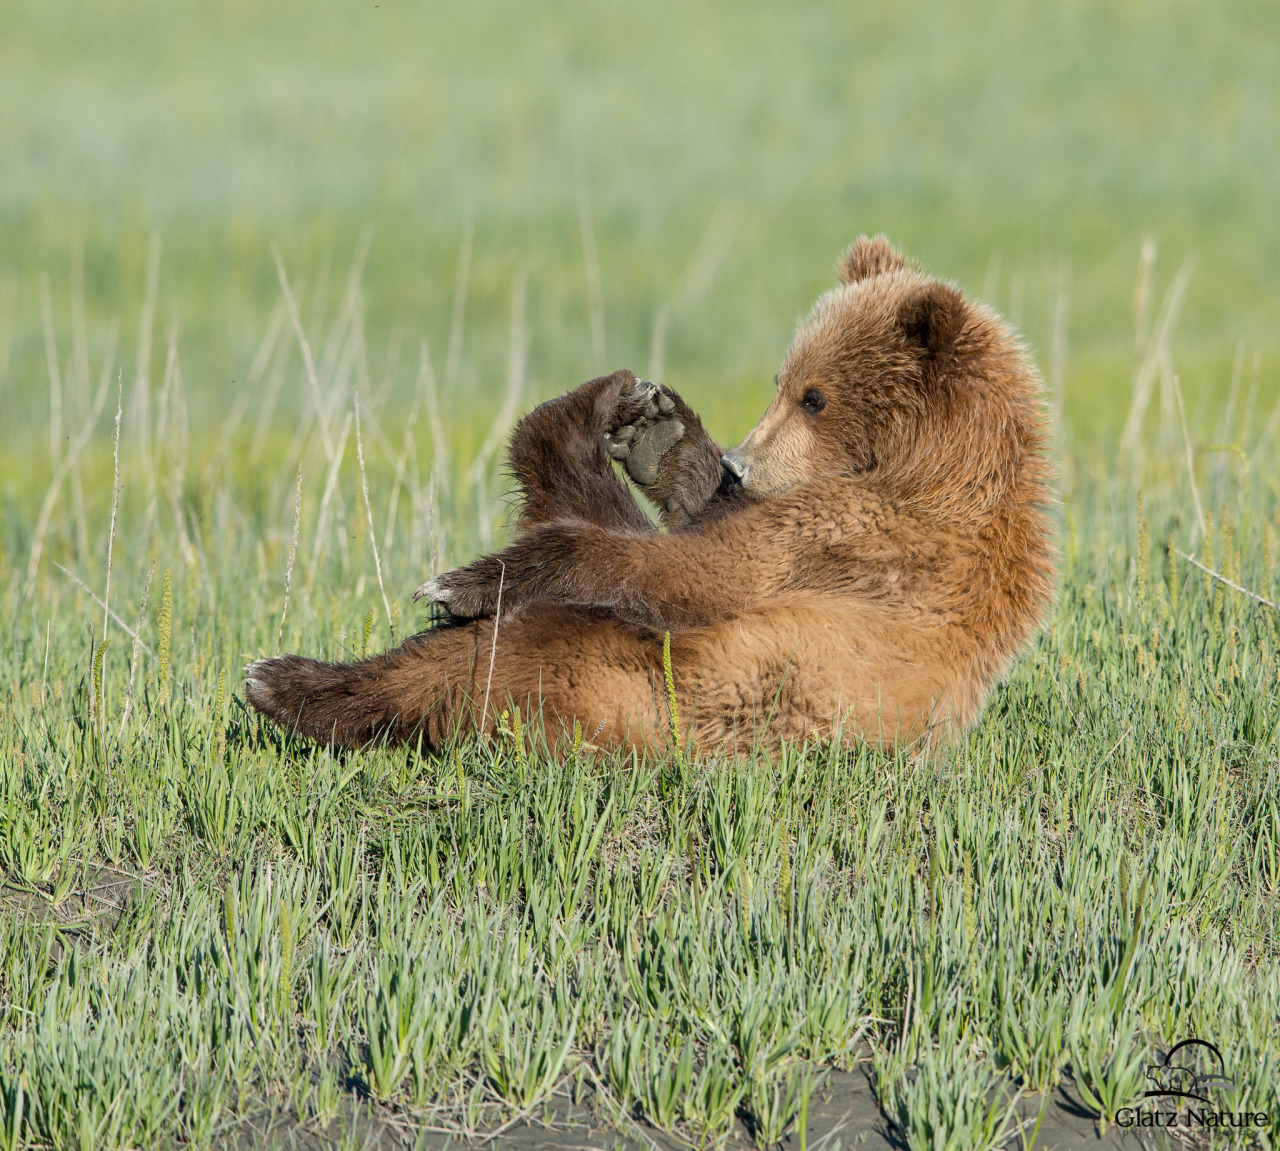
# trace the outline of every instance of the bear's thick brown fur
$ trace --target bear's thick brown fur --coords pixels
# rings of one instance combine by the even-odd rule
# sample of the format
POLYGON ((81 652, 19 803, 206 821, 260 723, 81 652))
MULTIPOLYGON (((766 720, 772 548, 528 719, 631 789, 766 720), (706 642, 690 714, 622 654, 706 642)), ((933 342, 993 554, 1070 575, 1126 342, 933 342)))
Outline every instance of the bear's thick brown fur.
POLYGON ((426 631, 382 656, 350 664, 328 664, 288 654, 249 667, 246 697, 261 712, 311 738, 355 746, 382 739, 437 747, 453 736, 495 725, 494 715, 513 704, 540 717, 552 740, 578 723, 593 744, 656 749, 671 745, 661 651, 668 631, 682 737, 699 748, 849 733, 881 745, 951 741, 976 720, 991 689, 1041 624, 1053 594, 1054 556, 1047 517, 1046 429, 1037 375, 1018 340, 994 314, 907 262, 883 237, 860 238, 843 257, 839 285, 824 295, 800 327, 778 376, 775 400, 742 444, 724 456, 680 398, 623 372, 594 380, 534 410, 517 425, 509 454, 523 501, 514 541, 500 551, 428 582, 421 590, 465 622, 426 631), (632 464, 669 530, 656 529, 615 473, 609 457, 632 464))

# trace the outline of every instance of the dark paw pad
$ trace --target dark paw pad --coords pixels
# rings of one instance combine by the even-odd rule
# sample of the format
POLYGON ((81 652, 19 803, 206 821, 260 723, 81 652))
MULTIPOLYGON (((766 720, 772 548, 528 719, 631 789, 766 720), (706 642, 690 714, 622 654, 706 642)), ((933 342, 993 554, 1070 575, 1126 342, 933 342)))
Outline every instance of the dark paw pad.
POLYGON ((622 463, 632 479, 643 488, 657 483, 662 458, 685 436, 685 425, 676 415, 676 402, 660 386, 644 381, 638 381, 619 408, 618 417, 623 422, 606 436, 606 448, 610 457, 622 463))

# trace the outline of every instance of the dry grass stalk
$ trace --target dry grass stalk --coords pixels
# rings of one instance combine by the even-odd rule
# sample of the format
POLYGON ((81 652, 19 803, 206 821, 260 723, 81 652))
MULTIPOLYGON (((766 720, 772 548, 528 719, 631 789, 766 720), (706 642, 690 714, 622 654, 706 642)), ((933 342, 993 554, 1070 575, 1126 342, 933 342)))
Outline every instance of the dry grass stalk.
POLYGON ((432 473, 433 477, 442 490, 446 489, 449 466, 448 444, 441 416, 437 386, 428 342, 425 338, 421 341, 419 382, 432 434, 433 452, 432 473))
MULTIPOLYGON (((64 405, 72 404, 77 411, 86 410, 90 400, 90 374, 84 299, 83 242, 74 245, 72 249, 70 284, 70 312, 72 335, 72 352, 65 383, 64 405)), ((74 521, 78 554, 87 558, 91 556, 89 540, 88 520, 81 461, 77 460, 70 475, 74 521)))
POLYGON ((426 513, 428 518, 427 531, 431 549, 429 559, 432 572, 445 569, 446 539, 442 517, 440 511, 439 496, 434 477, 428 483, 426 513))
POLYGON ((479 723, 479 734, 483 738, 490 696, 493 672, 496 660, 496 649, 501 610, 505 571, 505 564, 500 561, 500 577, 493 620, 494 622, 491 647, 491 655, 486 685, 486 690, 479 723))
POLYGON ((108 604, 109 606, 113 555, 114 535, 118 512, 120 487, 119 472, 119 443, 123 408, 122 410, 123 385, 121 372, 118 376, 118 400, 113 443, 113 498, 108 540, 104 600, 103 642, 106 641, 109 621, 108 604))
POLYGON ((412 511, 412 523, 410 557, 411 567, 416 571, 422 570, 423 562, 421 551, 424 540, 427 546, 426 569, 433 574, 444 568, 445 540, 439 512, 435 476, 429 477, 425 492, 418 481, 416 465, 411 464, 410 488, 412 511))
POLYGON ((350 389, 349 382, 359 363, 361 343, 361 335, 359 327, 353 319, 344 315, 336 326, 343 329, 343 337, 336 356, 328 369, 321 367, 321 380, 328 380, 328 389, 325 397, 327 422, 336 419, 338 412, 345 406, 350 389))
POLYGON ((27 591, 33 587, 43 552, 51 515, 62 485, 91 437, 98 418, 105 403, 111 367, 113 368, 118 327, 113 323, 109 334, 107 351, 96 397, 84 425, 65 456, 56 467, 36 521, 31 551, 29 555, 25 585, 27 591))
POLYGON ((313 357, 301 320, 297 304, 289 285, 282 258, 277 246, 273 245, 272 250, 282 291, 303 359, 306 374, 311 390, 316 417, 319 423, 327 460, 332 464, 335 450, 325 415, 325 406, 313 357))
POLYGON ((51 644, 51 619, 46 619, 46 644, 42 670, 40 690, 40 698, 42 704, 47 697, 48 681, 48 669, 51 644))
POLYGON ((289 554, 285 576, 282 611, 278 628, 276 650, 278 655, 282 648, 283 629, 287 615, 292 575, 299 536, 302 492, 302 471, 300 461, 297 470, 293 529, 289 554))
POLYGON ((1187 473, 1197 517, 1198 528, 1200 535, 1207 535, 1208 531, 1194 473, 1194 458, 1185 413, 1185 407, 1178 377, 1173 375, 1173 389, 1179 414, 1186 456, 1187 473))
MULTIPOLYGON (((189 422, 184 393, 178 345, 178 325, 175 319, 170 328, 163 415, 173 429, 167 432, 168 437, 175 441, 174 449, 169 454, 171 468, 164 485, 179 538, 179 544, 187 567, 196 567, 199 561, 187 523, 184 504, 186 463, 189 457, 189 422)), ((168 447, 168 439, 157 437, 168 447)))
MULTIPOLYGON (((358 290, 355 299, 355 306, 352 322, 355 351, 355 366, 357 385, 368 396, 373 396, 373 391, 368 362, 368 350, 364 326, 363 294, 358 290)), ((370 418, 373 414, 372 408, 377 405, 371 405, 370 418)))
POLYGON ((306 583, 308 590, 313 586, 314 578, 325 536, 329 506, 337 486, 341 462, 345 455, 345 448, 352 425, 352 414, 348 412, 335 453, 331 460, 319 511, 316 533, 306 583))
POLYGON ((389 502, 384 539, 384 548, 389 554, 393 544, 399 497, 402 489, 411 452, 416 453, 416 444, 413 434, 421 403, 421 387, 417 386, 415 390, 414 398, 405 423, 402 449, 397 459, 391 494, 389 502))
POLYGON ((109 614, 111 619, 150 656, 154 659, 154 654, 147 644, 141 639, 138 631, 131 627, 114 611, 109 609, 103 601, 77 574, 54 560, 54 565, 74 582, 93 600, 95 604, 109 614))
POLYGON ((405 426, 403 447, 396 464, 391 495, 389 501, 384 534, 384 549, 390 553, 394 540, 399 498, 404 485, 409 455, 417 449, 413 435, 413 426, 416 421, 417 409, 416 404, 411 410, 405 426))
POLYGON ((247 379, 250 391, 255 391, 270 367, 272 372, 268 379, 249 452, 250 462, 257 461, 267 438, 283 381, 289 345, 281 345, 280 338, 287 317, 285 306, 282 299, 276 303, 257 351, 251 363, 247 379))
POLYGON ((161 235, 153 231, 149 241, 143 303, 139 323, 137 358, 134 383, 135 401, 135 423, 138 443, 144 459, 150 455, 150 373, 155 314, 158 294, 158 281, 162 248, 161 235))
POLYGON ((143 540, 149 543, 158 525, 159 466, 165 447, 174 377, 177 365, 177 321, 171 323, 167 335, 167 347, 165 367, 157 403, 156 433, 154 450, 143 460, 147 470, 147 507, 143 540))
POLYGON ((366 223, 361 229, 346 280, 337 320, 331 328, 322 351, 317 378, 332 380, 336 379, 335 367, 342 355, 349 354, 351 343, 350 337, 359 312, 360 285, 373 234, 373 225, 366 223))
POLYGON ((238 394, 233 401, 231 409, 222 425, 216 448, 210 456, 205 469, 212 490, 216 471, 220 466, 229 462, 235 436, 251 402, 252 392, 247 389, 238 394))
POLYGON ((1244 587, 1203 564, 1192 556, 1181 551, 1176 551, 1177 555, 1193 565, 1215 580, 1276 612, 1280 612, 1280 605, 1244 587))
POLYGON ((376 575, 390 631, 394 639, 394 622, 385 589, 370 500, 363 451, 361 431, 359 392, 357 388, 354 402, 357 455, 363 495, 366 511, 370 543, 373 551, 376 575))
POLYGON ((50 454, 55 470, 61 460, 63 412, 63 393, 54 325, 49 280, 48 275, 42 272, 38 279, 50 391, 50 454))
POLYGON ((149 591, 157 561, 153 558, 150 563, 144 584, 134 631, 130 662, 130 667, 126 690, 126 702, 120 726, 120 734, 122 736, 131 711, 134 698, 134 689, 139 655, 143 646, 140 639, 140 633, 142 629, 149 600, 149 591))
POLYGON ((1149 339, 1140 337, 1138 341, 1144 348, 1142 359, 1135 373, 1132 402, 1121 439, 1121 449, 1132 453, 1138 449, 1144 419, 1157 376, 1163 365, 1165 369, 1164 397, 1167 402, 1172 402, 1172 392, 1168 382, 1171 377, 1171 341, 1195 263, 1189 259, 1184 262, 1165 293, 1153 331, 1149 339))
POLYGON ((1138 277, 1135 286, 1135 339, 1134 358, 1135 368, 1142 362, 1151 333, 1150 325, 1151 291, 1153 273, 1158 251, 1154 238, 1149 236, 1144 239, 1140 253, 1138 277))

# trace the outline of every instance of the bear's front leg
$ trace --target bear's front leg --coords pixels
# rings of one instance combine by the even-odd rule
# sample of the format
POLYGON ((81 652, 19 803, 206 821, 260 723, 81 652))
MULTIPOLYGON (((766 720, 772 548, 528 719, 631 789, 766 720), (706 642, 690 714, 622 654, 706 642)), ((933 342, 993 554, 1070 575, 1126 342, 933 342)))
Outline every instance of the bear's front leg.
POLYGON ((572 603, 571 591, 581 577, 575 577, 573 569, 584 564, 593 568, 607 562, 608 548, 603 554, 591 544, 601 538, 640 539, 640 533, 614 532, 580 520, 561 520, 529 527, 498 553, 482 556, 463 567, 450 570, 423 583, 414 594, 414 601, 422 599, 444 606, 452 616, 471 619, 495 616, 501 603, 503 615, 531 599, 550 598, 572 603))
POLYGON ((701 626, 730 618, 755 596, 760 578, 759 564, 752 561, 746 538, 723 538, 709 548, 701 533, 642 533, 612 530, 579 521, 561 521, 532 527, 500 551, 423 583, 414 596, 442 604, 451 614, 468 619, 497 615, 500 598, 503 616, 521 604, 542 599, 601 610, 621 621, 662 631, 701 626))
POLYGON ((676 392, 663 386, 637 380, 635 386, 619 401, 605 440, 609 455, 620 462, 647 499, 658 509, 665 525, 678 528, 695 520, 719 487, 722 478, 721 449, 706 432, 699 417, 676 392))

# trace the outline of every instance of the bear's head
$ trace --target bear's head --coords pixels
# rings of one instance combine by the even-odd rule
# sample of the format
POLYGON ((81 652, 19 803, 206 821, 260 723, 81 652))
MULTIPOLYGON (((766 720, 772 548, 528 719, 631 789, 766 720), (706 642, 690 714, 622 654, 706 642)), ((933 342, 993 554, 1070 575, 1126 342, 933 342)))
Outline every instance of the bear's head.
POLYGON ((778 375, 776 396, 760 422, 722 461, 748 494, 764 498, 822 479, 850 476, 893 503, 969 519, 1008 495, 1020 476, 1037 483, 1044 472, 1037 462, 1045 440, 1037 376, 1016 337, 986 307, 967 301, 956 287, 923 274, 882 237, 855 241, 839 264, 840 285, 822 296, 798 331, 778 375))

